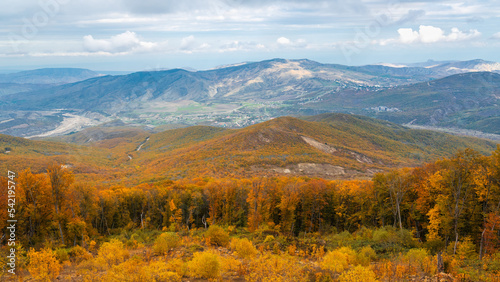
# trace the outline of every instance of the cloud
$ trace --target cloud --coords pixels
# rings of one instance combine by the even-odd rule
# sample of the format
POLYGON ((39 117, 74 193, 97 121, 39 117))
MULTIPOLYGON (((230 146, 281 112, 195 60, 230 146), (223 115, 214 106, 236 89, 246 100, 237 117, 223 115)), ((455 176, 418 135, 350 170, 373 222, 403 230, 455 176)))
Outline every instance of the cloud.
POLYGON ((285 37, 281 37, 277 39, 276 42, 279 48, 285 48, 289 47, 298 48, 303 48, 307 46, 307 42, 303 39, 299 39, 295 41, 293 41, 285 37))
POLYGON ((182 38, 180 48, 182 50, 190 50, 194 49, 196 43, 195 38, 193 35, 190 35, 190 36, 182 38))
POLYGON ((278 46, 279 45, 284 46, 288 46, 292 44, 292 43, 289 38, 283 37, 281 37, 277 39, 278 46))
POLYGON ((198 43, 194 36, 190 34, 190 36, 182 38, 179 50, 186 53, 191 53, 197 51, 207 50, 210 46, 208 43, 198 43))
POLYGON ((421 17, 425 15, 427 13, 423 10, 409 10, 407 14, 405 14, 398 20, 393 24, 399 25, 402 24, 409 22, 412 22, 421 17))
POLYGON ((88 35, 83 37, 83 44, 86 51, 93 52, 105 52, 114 54, 117 53, 137 53, 144 52, 153 51, 159 46, 158 43, 142 41, 139 39, 136 33, 128 31, 114 36, 112 36, 108 39, 95 39, 92 35, 88 35))
POLYGON ((446 34, 442 29, 438 27, 430 26, 420 25, 419 30, 414 30, 411 28, 402 28, 398 29, 399 38, 381 40, 379 45, 386 45, 390 43, 400 43, 404 44, 423 43, 453 42, 472 40, 480 36, 482 34, 477 30, 473 29, 466 32, 461 31, 457 28, 452 28, 450 33, 446 34))
POLYGON ((492 39, 500 39, 500 32, 496 32, 498 33, 493 34, 491 38, 492 39))
POLYGON ((221 45, 219 49, 219 52, 226 52, 243 51, 262 50, 266 49, 266 46, 262 44, 254 42, 244 42, 236 40, 231 42, 221 45))

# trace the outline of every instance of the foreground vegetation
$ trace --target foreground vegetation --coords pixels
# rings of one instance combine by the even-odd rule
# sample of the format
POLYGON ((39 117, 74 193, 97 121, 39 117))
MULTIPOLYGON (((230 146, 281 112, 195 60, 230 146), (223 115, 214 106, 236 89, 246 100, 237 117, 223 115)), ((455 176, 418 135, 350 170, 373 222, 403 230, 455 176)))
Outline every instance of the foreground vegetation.
MULTIPOLYGON (((225 178, 199 178, 141 184, 134 187, 96 187, 74 181, 73 172, 59 165, 48 166, 47 173, 34 174, 27 170, 18 175, 16 215, 18 222, 17 237, 18 275, 43 280, 58 278, 88 281, 175 281, 194 278, 218 280, 281 281, 396 281, 421 280, 439 275, 445 279, 462 278, 474 281, 495 281, 499 279, 500 263, 500 147, 490 156, 483 156, 472 150, 459 151, 454 157, 411 169, 402 169, 376 175, 371 181, 331 181, 298 177, 258 177, 247 179, 225 178)), ((0 222, 5 225, 7 213, 4 209, 0 213, 0 222)), ((0 259, 5 260, 8 250, 4 243, 0 259)), ((7 194, 2 194, 1 202, 6 202, 7 194)), ((6 185, 7 179, 2 178, 2 186, 6 185)))

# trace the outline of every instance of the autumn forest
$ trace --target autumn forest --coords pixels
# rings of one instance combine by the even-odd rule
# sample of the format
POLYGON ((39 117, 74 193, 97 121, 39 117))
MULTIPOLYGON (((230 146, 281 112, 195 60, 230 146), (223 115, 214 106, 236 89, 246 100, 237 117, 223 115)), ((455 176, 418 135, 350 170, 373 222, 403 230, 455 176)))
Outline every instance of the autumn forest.
MULTIPOLYGON (((500 146, 491 153, 463 148, 429 163, 418 160, 411 164, 403 156, 391 167, 378 170, 369 177, 364 174, 359 177, 322 177, 293 174, 263 174, 260 170, 240 176, 236 174, 194 173, 186 177, 153 178, 154 173, 148 174, 148 181, 135 181, 141 177, 136 175, 128 182, 112 180, 118 167, 108 167, 101 176, 76 162, 70 167, 56 156, 19 171, 15 174, 15 215, 17 222, 15 252, 17 256, 17 267, 15 276, 3 271, 2 279, 44 281, 59 279, 70 281, 185 281, 194 279, 224 281, 423 281, 437 277, 446 281, 498 281, 500 277, 500 146)), ((8 209, 1 209, 0 213, 3 235, 0 261, 6 266, 11 247, 7 245, 8 209)), ((383 159, 386 164, 383 154, 372 155, 367 151, 365 155, 373 160, 383 159)), ((8 189, 2 189, 0 201, 7 203, 8 189)), ((2 187, 8 187, 10 178, 6 175, 0 179, 2 187)), ((210 144, 210 140, 197 146, 201 152, 210 144)), ((225 140, 231 138, 217 131, 213 134, 225 140)), ((172 151, 178 153, 185 149, 180 145, 172 151)), ((318 158, 326 158, 326 153, 318 151, 318 158)), ((108 139, 101 146, 110 148, 108 139)), ((27 153, 27 160, 38 159, 27 153)), ((136 138, 146 144, 142 134, 136 138)), ((335 150, 348 152, 346 146, 335 150)))

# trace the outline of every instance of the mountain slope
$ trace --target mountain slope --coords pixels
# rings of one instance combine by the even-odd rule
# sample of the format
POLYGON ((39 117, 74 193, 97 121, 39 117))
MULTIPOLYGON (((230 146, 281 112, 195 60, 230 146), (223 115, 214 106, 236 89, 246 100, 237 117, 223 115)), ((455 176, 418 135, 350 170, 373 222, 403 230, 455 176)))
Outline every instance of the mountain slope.
POLYGON ((326 114, 318 116, 309 117, 304 120, 288 117, 279 118, 242 129, 219 131, 204 140, 179 146, 160 146, 158 141, 170 135, 181 136, 194 136, 193 132, 212 130, 208 127, 194 127, 178 130, 164 131, 161 139, 153 134, 149 140, 157 140, 155 146, 151 146, 146 142, 142 150, 134 153, 131 162, 140 168, 141 173, 156 175, 154 178, 184 177, 198 175, 224 175, 231 174, 240 175, 263 174, 291 174, 317 176, 329 178, 344 178, 369 176, 376 172, 390 167, 411 166, 454 154, 456 150, 470 147, 487 154, 495 149, 496 143, 478 139, 460 137, 424 130, 413 130, 391 123, 364 117, 341 114, 326 114))
POLYGON ((373 173, 395 167, 413 166, 454 154, 457 150, 469 147, 487 154, 495 149, 496 143, 480 139, 459 137, 425 130, 413 130, 388 122, 365 117, 342 114, 325 114, 301 119, 289 117, 278 118, 241 129, 226 129, 204 126, 196 126, 155 133, 129 128, 90 129, 62 138, 68 142, 77 142, 85 145, 48 141, 37 141, 4 135, 0 135, 0 161, 3 169, 21 171, 29 167, 35 171, 42 171, 48 164, 56 162, 70 166, 85 182, 105 181, 111 185, 150 182, 188 177, 217 176, 294 175, 316 176, 333 179, 371 177, 373 173), (89 141, 90 132, 102 138, 89 141))
POLYGON ((0 83, 30 84, 60 84, 71 83, 99 76, 99 74, 93 71, 87 69, 73 68, 45 68, 43 69, 39 69, 6 74, 0 74, 0 83))
POLYGON ((396 108, 401 111, 378 111, 371 116, 401 123, 411 123, 422 125, 444 126, 442 127, 452 126, 469 129, 473 129, 491 133, 500 134, 500 109, 499 105, 500 91, 500 74, 488 72, 476 72, 474 73, 459 74, 425 83, 398 87, 373 93, 367 93, 361 100, 351 101, 352 105, 370 107, 383 105, 389 108, 396 108))
POLYGON ((8 96, 5 100, 10 107, 28 110, 63 108, 103 111, 113 113, 131 109, 151 107, 153 103, 186 100, 200 102, 217 102, 228 101, 232 102, 275 99, 279 100, 296 99, 311 92, 336 92, 341 89, 352 88, 396 85, 428 80, 438 76, 429 68, 393 68, 385 66, 370 66, 354 67, 319 63, 307 60, 293 60, 275 59, 273 60, 251 63, 205 71, 191 72, 179 69, 164 71, 140 72, 122 76, 105 76, 45 90, 36 91, 17 96, 8 96))
MULTIPOLYGON (((497 82, 498 74, 478 71, 483 70, 498 71, 500 66, 496 63, 477 60, 462 62, 443 62, 422 67, 393 67, 380 65, 358 66, 348 66, 320 63, 308 60, 295 60, 275 59, 261 62, 247 63, 204 71, 192 72, 180 69, 134 73, 126 75, 94 77, 83 81, 9 95, 16 87, 7 89, 0 97, 0 132, 20 136, 30 136, 50 132, 67 119, 67 115, 78 116, 94 124, 118 118, 131 123, 147 125, 158 125, 172 123, 194 125, 207 125, 241 127, 264 121, 277 116, 317 114, 327 112, 346 112, 378 117, 401 123, 415 122, 420 125, 451 126, 497 132, 497 82), (447 74, 474 71, 469 75, 460 74, 443 79, 447 74)), ((75 125, 73 130, 79 130, 80 125, 75 125)))

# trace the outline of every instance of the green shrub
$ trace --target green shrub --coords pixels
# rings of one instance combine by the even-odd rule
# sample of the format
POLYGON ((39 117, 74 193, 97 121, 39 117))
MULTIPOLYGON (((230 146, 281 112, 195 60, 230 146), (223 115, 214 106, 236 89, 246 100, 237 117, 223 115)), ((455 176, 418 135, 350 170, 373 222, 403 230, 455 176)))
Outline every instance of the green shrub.
POLYGON ((360 250, 358 251, 357 256, 357 261, 360 265, 367 266, 374 260, 375 260, 377 256, 375 251, 369 246, 365 246, 360 250))
POLYGON ((69 250, 64 248, 59 248, 54 251, 56 257, 59 261, 60 262, 68 261, 70 257, 69 252, 69 250))

